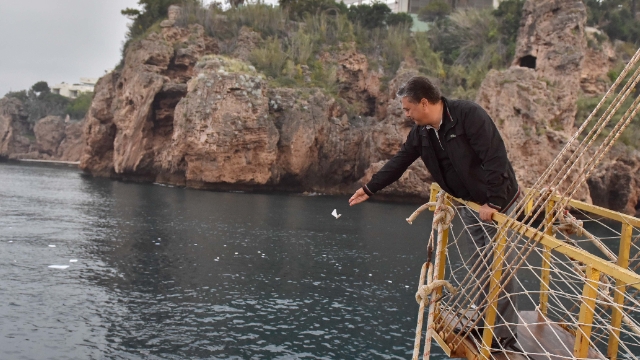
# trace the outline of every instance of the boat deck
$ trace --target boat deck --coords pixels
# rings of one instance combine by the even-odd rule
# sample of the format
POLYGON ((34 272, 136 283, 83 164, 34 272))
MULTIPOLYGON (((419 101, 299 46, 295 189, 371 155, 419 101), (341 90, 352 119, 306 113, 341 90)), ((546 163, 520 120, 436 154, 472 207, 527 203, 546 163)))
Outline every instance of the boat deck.
MULTIPOLYGON (((538 311, 519 311, 521 321, 518 327, 518 343, 526 355, 516 352, 504 351, 491 354, 492 359, 501 360, 556 360, 572 358, 575 336, 558 325, 548 322, 538 311)), ((456 347, 451 349, 449 356, 453 358, 465 358, 470 360, 481 359, 479 345, 481 341, 469 335, 456 347)), ((460 316, 442 313, 445 318, 444 326, 439 326, 436 330, 438 334, 443 335, 451 330, 451 325, 457 323, 460 316)), ((588 359, 606 359, 593 349, 589 349, 588 359)), ((441 338, 449 346, 453 345, 456 334, 450 334, 445 339, 441 338)), ((459 324, 457 327, 459 332, 459 324)))

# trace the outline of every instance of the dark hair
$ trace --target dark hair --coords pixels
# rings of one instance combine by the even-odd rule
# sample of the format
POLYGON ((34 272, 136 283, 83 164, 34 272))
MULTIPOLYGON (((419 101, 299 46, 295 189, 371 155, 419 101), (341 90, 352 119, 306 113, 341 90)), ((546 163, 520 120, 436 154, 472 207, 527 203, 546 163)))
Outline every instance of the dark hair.
POLYGON ((424 98, 430 103, 434 104, 439 102, 441 99, 441 93, 438 87, 433 84, 429 79, 423 76, 414 76, 398 89, 396 95, 401 98, 404 97, 408 97, 413 103, 419 103, 424 98))

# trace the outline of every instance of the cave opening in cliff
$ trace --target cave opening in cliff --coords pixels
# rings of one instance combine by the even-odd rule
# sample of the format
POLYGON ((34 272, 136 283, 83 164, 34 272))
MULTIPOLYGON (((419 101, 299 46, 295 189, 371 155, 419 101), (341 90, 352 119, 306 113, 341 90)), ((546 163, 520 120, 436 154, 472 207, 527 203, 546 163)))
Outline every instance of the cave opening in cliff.
POLYGON ((533 69, 537 68, 536 67, 536 57, 531 55, 528 55, 521 57, 519 63, 520 67, 525 67, 533 69))

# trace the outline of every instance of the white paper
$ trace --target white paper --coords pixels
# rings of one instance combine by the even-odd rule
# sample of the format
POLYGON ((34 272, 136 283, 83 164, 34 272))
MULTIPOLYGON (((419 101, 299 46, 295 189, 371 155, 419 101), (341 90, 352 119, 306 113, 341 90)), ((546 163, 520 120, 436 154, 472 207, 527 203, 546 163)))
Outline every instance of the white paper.
POLYGON ((337 219, 342 215, 337 213, 337 209, 334 209, 332 213, 330 214, 332 215, 337 219))
POLYGON ((51 265, 47 267, 50 267, 48 268, 57 269, 66 269, 70 266, 68 265, 51 265))

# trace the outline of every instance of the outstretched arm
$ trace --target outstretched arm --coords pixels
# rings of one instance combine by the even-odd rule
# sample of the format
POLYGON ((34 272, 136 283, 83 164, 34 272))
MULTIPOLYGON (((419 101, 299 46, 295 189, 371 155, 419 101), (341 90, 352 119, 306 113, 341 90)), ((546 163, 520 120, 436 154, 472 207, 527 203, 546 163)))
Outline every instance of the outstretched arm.
POLYGON ((365 201, 375 193, 399 179, 406 170, 420 155, 418 148, 419 146, 418 127, 414 126, 408 136, 406 141, 396 155, 385 164, 372 178, 364 187, 359 189, 349 200, 351 206, 365 201))

